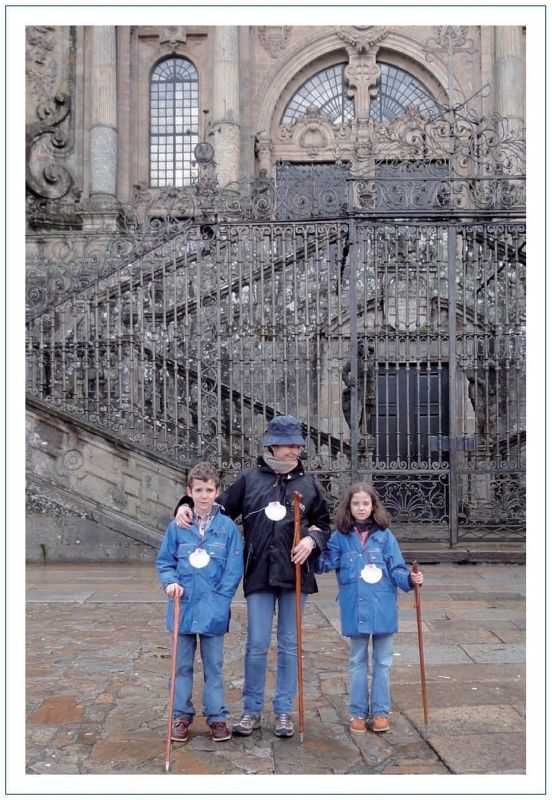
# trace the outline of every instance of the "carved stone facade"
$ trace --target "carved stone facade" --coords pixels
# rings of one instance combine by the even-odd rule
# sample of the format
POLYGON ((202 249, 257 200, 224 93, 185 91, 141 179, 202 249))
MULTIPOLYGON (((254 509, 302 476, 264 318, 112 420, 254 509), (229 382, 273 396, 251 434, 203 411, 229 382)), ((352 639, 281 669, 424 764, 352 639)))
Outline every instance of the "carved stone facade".
POLYGON ((524 111, 524 40, 521 28, 509 28, 502 32, 479 27, 370 26, 252 26, 245 29, 174 25, 164 27, 123 25, 115 30, 117 61, 111 73, 100 56, 93 28, 27 27, 27 88, 29 221, 31 225, 75 224, 75 215, 84 210, 92 193, 115 187, 116 198, 123 204, 133 199, 136 188, 149 189, 149 78, 154 67, 165 58, 182 57, 191 60, 199 74, 199 137, 213 141, 222 184, 252 175, 273 174, 277 160, 297 162, 347 158, 366 163, 373 136, 369 118, 371 102, 376 94, 382 63, 392 65, 415 77, 437 104, 468 101, 477 113, 524 111), (351 123, 327 126, 312 109, 294 125, 281 126, 282 113, 298 88, 319 70, 334 64, 344 64, 347 90, 356 110, 351 123), (116 121, 97 131, 98 96, 114 98, 116 121), (106 151, 101 165, 94 154, 106 151), (44 201, 59 201, 53 208, 44 201))

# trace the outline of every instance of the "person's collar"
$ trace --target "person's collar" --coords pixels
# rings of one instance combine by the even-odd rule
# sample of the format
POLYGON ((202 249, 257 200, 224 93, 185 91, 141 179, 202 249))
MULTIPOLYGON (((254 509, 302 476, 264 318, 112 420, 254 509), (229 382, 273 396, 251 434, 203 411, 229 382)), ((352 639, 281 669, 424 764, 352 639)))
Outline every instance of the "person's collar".
POLYGON ((299 465, 299 459, 293 462, 284 461, 276 458, 267 450, 263 456, 263 460, 272 471, 278 474, 288 474, 294 471, 299 465))
POLYGON ((194 518, 194 522, 200 519, 209 519, 215 516, 219 511, 222 507, 221 505, 215 502, 211 508, 210 512, 206 517, 200 518, 192 503, 192 510, 194 518))

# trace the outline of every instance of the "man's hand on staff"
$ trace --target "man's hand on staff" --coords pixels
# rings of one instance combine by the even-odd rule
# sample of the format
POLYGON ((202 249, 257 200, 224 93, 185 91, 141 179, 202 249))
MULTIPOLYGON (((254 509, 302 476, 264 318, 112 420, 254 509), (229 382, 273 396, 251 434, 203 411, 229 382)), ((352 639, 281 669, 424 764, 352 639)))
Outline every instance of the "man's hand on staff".
POLYGON ((184 504, 178 508, 175 519, 177 526, 181 528, 188 529, 191 527, 193 518, 191 509, 188 505, 184 504))
POLYGON ((296 547, 292 549, 291 558, 293 563, 303 564, 310 555, 316 546, 315 540, 311 536, 307 536, 302 538, 296 547))

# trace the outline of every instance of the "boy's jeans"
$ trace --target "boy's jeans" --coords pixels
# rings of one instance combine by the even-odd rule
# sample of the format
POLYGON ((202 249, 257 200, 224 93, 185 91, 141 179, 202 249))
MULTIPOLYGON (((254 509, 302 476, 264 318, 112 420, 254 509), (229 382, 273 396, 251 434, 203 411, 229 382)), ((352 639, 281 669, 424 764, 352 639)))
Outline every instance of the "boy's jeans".
POLYGON ((368 648, 370 635, 351 637, 349 677, 350 681, 350 716, 364 718, 379 716, 388 716, 390 709, 390 695, 389 686, 390 670, 393 659, 393 634, 372 635, 372 659, 371 690, 369 698, 368 681, 368 671, 369 665, 368 648))
POLYGON ((222 674, 224 635, 210 636, 198 634, 179 634, 175 683, 174 713, 173 717, 188 717, 193 719, 195 711, 192 701, 193 669, 198 635, 199 641, 204 680, 203 697, 203 711, 209 725, 217 721, 224 721, 230 713, 224 703, 224 690, 222 674))
MULTIPOLYGON (((250 594, 247 598, 247 639, 245 659, 243 698, 244 713, 260 715, 263 709, 268 650, 270 645, 274 613, 277 600, 278 604, 277 621, 277 664, 276 683, 273 707, 275 714, 290 714, 297 687, 297 646, 294 590, 276 589, 272 591, 263 591, 250 594)), ((301 597, 303 610, 308 595, 302 593, 301 597)))

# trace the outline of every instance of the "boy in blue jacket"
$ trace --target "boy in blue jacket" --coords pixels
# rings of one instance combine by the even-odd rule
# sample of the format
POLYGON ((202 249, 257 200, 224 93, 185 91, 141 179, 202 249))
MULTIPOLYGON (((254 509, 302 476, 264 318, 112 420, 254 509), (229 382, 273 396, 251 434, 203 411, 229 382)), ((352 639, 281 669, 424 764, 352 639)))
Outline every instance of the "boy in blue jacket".
POLYGON ((398 629, 397 587, 406 592, 413 590, 414 583, 423 584, 423 574, 408 571, 396 539, 388 527, 389 517, 376 492, 369 484, 358 482, 349 487, 336 510, 335 520, 337 527, 317 561, 316 572, 321 573, 336 569, 340 610, 342 635, 351 638, 349 674, 350 684, 350 730, 355 733, 365 732, 368 724, 372 731, 379 733, 389 730, 390 693, 389 688, 390 670, 393 658, 393 635, 398 629), (368 646, 371 638, 372 644, 371 691, 368 686, 368 646))
POLYGON ((176 670, 172 737, 173 741, 186 742, 195 713, 192 702, 193 668, 198 636, 204 676, 203 710, 215 742, 230 740, 231 734, 225 722, 230 713, 224 703, 224 690, 222 673, 224 634, 228 631, 230 616, 230 605, 243 573, 243 548, 239 530, 230 518, 221 513, 215 499, 219 492, 220 482, 216 470, 209 464, 204 462, 192 467, 187 480, 188 503, 192 508, 193 517, 191 527, 187 529, 179 528, 174 520, 168 527, 156 560, 156 565, 160 581, 169 597, 167 612, 167 628, 172 633, 174 597, 178 596, 181 600, 176 670))

